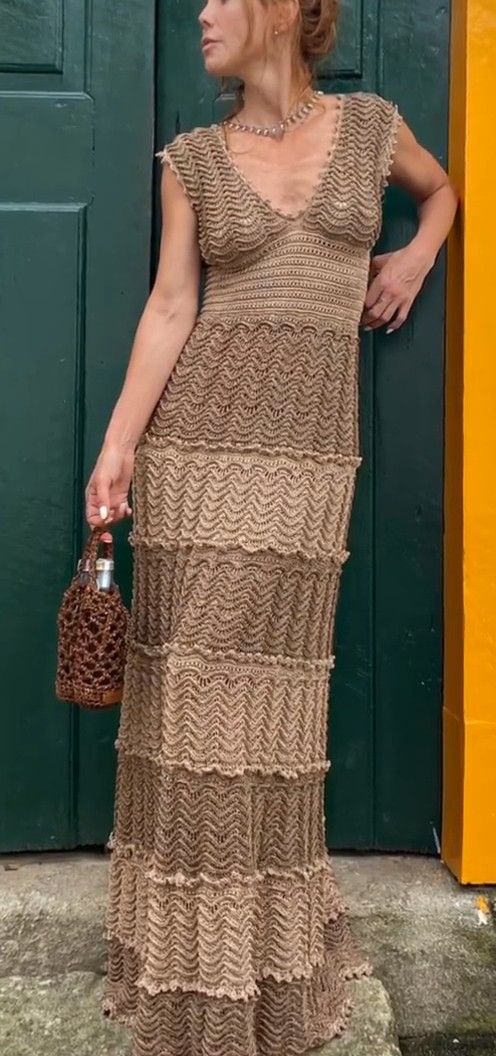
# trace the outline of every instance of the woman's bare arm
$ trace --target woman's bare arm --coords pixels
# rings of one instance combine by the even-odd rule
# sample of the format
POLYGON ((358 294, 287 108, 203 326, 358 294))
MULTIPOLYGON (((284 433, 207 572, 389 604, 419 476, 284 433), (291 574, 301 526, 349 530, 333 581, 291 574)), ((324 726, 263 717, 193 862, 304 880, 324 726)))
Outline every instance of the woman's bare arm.
POLYGON ((361 322, 368 329, 374 329, 388 322, 388 333, 399 328, 407 318, 411 307, 451 228, 457 211, 459 197, 446 172, 433 155, 418 142, 412 131, 403 119, 399 126, 397 141, 389 182, 404 189, 413 196, 417 203, 419 222, 416 234, 407 245, 393 252, 376 255, 371 262, 371 274, 361 322))
POLYGON ((201 259, 196 215, 185 192, 168 164, 163 163, 161 189, 162 226, 159 262, 154 284, 138 324, 122 389, 109 421, 101 450, 85 491, 87 521, 93 527, 114 523, 132 513, 127 500, 133 469, 135 449, 194 324, 198 313, 201 259))
POLYGON ((406 122, 402 121, 399 130, 397 146, 391 170, 390 179, 391 184, 401 187, 411 195, 417 203, 419 223, 417 233, 409 244, 411 248, 431 266, 435 263, 438 252, 449 234, 457 208, 458 195, 446 172, 433 155, 419 143, 406 122))
POLYGON ((197 219, 192 206, 169 165, 163 165, 161 187, 162 226, 159 262, 155 281, 137 327, 123 388, 114 408, 105 436, 104 445, 135 447, 159 398, 194 324, 198 312, 200 269, 200 253, 197 234, 197 219))

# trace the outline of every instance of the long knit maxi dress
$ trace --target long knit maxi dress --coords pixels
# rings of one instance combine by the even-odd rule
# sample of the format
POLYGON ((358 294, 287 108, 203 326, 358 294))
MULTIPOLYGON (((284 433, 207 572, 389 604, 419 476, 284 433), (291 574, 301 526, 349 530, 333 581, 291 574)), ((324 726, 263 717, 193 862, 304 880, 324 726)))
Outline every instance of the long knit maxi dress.
POLYGON ((200 312, 137 447, 133 483, 133 590, 131 632, 119 726, 114 825, 109 837, 109 885, 106 927, 109 963, 101 1011, 132 1028, 133 1056, 297 1056, 345 1031, 353 1005, 349 980, 373 972, 351 929, 348 906, 337 888, 325 839, 324 786, 330 760, 326 758, 328 699, 335 611, 359 456, 358 429, 358 328, 368 282, 370 253, 381 229, 383 203, 400 117, 395 105, 372 92, 339 95, 338 121, 315 191, 297 215, 287 216, 252 187, 226 146, 221 125, 200 126, 178 134, 158 155, 170 164, 195 209, 206 279, 200 312))

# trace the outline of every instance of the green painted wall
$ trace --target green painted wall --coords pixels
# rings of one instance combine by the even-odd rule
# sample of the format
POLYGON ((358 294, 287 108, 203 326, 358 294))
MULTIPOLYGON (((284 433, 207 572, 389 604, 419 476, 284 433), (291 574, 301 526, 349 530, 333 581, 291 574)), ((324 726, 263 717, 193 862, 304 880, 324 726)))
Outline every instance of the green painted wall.
MULTIPOLYGON (((149 288, 154 120, 154 11, 145 0, 110 0, 89 6, 74 0, 1 0, 0 106, 0 289, 2 345, 0 360, 0 519, 2 632, 0 636, 0 672, 2 727, 0 746, 0 850, 22 850, 70 847, 106 839, 114 789, 114 741, 117 713, 98 715, 58 701, 54 696, 56 614, 61 595, 72 574, 87 530, 84 521, 84 487, 99 449, 110 409, 120 387, 136 322, 149 288)), ((129 589, 129 560, 121 531, 118 558, 126 561, 125 586, 129 589)))
MULTIPOLYGON (((1 283, 3 347, 0 362, 0 477, 3 625, 0 647, 3 735, 0 750, 1 850, 56 848, 103 843, 111 827, 118 709, 100 716, 54 700, 55 613, 85 537, 82 494, 122 379, 134 333, 155 269, 160 224, 159 165, 152 153, 178 131, 215 120, 224 107, 216 85, 203 71, 197 17, 200 5, 190 0, 120 0, 94 6, 91 21, 80 3, 68 0, 63 23, 57 0, 31 0, 30 20, 15 18, 16 0, 0 0, 4 32, 0 47, 0 87, 6 92, 0 116, 3 149, 0 162, 1 283)), ((442 253, 406 325, 397 335, 363 335, 361 371, 361 445, 363 453, 336 623, 336 665, 330 685, 329 750, 332 765, 326 780, 329 847, 437 852, 440 819, 442 623, 442 550, 444 257, 442 253)), ((446 164, 449 6, 421 0, 348 0, 343 6, 339 51, 321 68, 320 85, 327 91, 375 90, 394 100, 421 141, 446 164)), ((379 250, 400 247, 415 231, 415 206, 405 195, 389 190, 379 250)), ((119 576, 126 602, 130 600, 131 555, 124 524, 116 532, 119 576)))

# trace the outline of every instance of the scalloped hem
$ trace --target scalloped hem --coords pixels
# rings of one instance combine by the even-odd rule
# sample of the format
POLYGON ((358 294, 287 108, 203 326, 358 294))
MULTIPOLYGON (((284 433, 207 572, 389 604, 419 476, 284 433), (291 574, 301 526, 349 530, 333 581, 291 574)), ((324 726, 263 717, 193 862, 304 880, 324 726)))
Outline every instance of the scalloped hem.
MULTIPOLYGON (((349 996, 340 1015, 334 1021, 330 1028, 328 1033, 313 1038, 309 1046, 299 1050, 294 1056, 308 1056, 309 1048, 317 1048, 327 1043, 337 1037, 341 1037, 348 1028, 354 1008, 353 998, 349 996)), ((120 1023, 133 1031, 136 1021, 137 1014, 127 1013, 117 1007, 117 1003, 111 998, 105 998, 101 1005, 102 1014, 106 1018, 120 1023)))
MULTIPOLYGON (((348 986, 340 1003, 339 1010, 325 1028, 316 1025, 312 1030, 312 1024, 308 1023, 308 1035, 303 1047, 296 1048, 284 1040, 284 1047, 289 1056, 307 1056, 310 1050, 321 1047, 336 1038, 343 1036, 349 1029, 355 1006, 354 998, 348 986)), ((128 1012, 113 994, 106 992, 102 997, 100 1008, 104 1018, 120 1023, 132 1032, 135 1044, 132 1056, 144 1056, 144 1049, 141 1048, 138 1035, 140 1031, 140 1008, 128 1012)), ((372 963, 366 957, 362 962, 340 967, 337 975, 345 984, 370 977, 374 971, 372 963)), ((265 1044, 258 1044, 258 1039, 254 1038, 252 1050, 246 1056, 275 1056, 275 1049, 265 1044)), ((174 1048, 166 1048, 161 1041, 157 1041, 157 1051, 146 1048, 147 1056, 173 1056, 174 1048)), ((236 1044, 230 1039, 229 1056, 237 1056, 236 1044)), ((223 1056, 216 1050, 215 1056, 223 1056)), ((153 999, 157 994, 148 995, 153 999)), ((181 991, 184 996, 189 991, 181 991)), ((162 996, 167 991, 161 991, 162 996)))

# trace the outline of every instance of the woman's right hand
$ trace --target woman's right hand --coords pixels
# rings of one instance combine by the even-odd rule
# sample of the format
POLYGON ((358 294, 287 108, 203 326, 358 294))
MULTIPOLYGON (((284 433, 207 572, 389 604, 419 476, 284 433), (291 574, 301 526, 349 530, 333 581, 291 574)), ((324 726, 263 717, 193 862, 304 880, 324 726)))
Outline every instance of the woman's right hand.
POLYGON ((128 497, 133 472, 135 452, 133 448, 109 447, 103 446, 85 490, 86 508, 86 519, 91 528, 112 525, 125 518, 132 515, 132 510, 128 503, 128 497))

